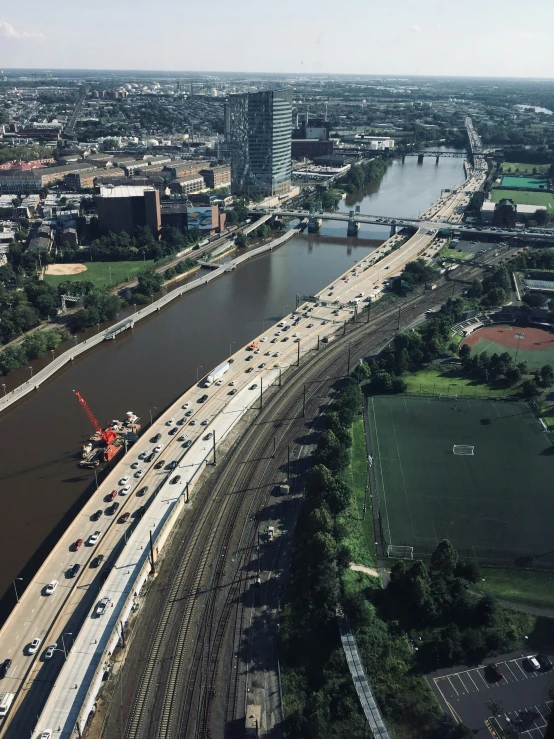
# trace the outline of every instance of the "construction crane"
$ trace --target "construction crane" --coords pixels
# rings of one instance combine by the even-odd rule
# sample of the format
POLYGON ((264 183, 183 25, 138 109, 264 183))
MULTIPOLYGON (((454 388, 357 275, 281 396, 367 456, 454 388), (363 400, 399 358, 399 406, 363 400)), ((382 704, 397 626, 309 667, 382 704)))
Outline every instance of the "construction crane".
POLYGON ((84 398, 77 391, 73 391, 76 396, 78 401, 84 410, 92 425, 102 440, 106 445, 110 445, 117 437, 117 433, 111 428, 103 430, 84 398))

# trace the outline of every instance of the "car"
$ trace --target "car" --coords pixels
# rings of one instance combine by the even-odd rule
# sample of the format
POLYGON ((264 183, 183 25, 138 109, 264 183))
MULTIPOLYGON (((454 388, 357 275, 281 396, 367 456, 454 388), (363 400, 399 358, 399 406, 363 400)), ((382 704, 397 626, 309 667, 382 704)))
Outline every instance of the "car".
POLYGON ((258 387, 257 383, 252 384, 249 388, 249 390, 253 390, 257 388, 258 387))
POLYGON ((113 501, 114 499, 117 495, 117 490, 112 490, 112 492, 106 496, 105 500, 108 502, 113 501))
POLYGON ((156 455, 155 456, 155 452, 151 452, 145 459, 145 461, 149 463, 153 461, 156 455))
POLYGON ((82 545, 83 543, 83 539, 79 539, 75 541, 72 546, 73 551, 77 551, 82 545))
POLYGON ((165 464, 164 460, 160 460, 154 465, 154 469, 161 469, 164 465, 165 464))
POLYGON ((246 371, 246 373, 250 373, 254 371, 254 368, 253 367, 249 367, 246 371))
POLYGON ((261 343, 262 341, 262 343, 267 341, 267 336, 266 338, 265 336, 261 338, 260 341, 261 343))
POLYGON ((103 512, 101 509, 100 509, 95 512, 95 513, 91 515, 91 521, 97 521, 102 516, 103 512))
POLYGON ((490 663, 485 667, 485 671, 489 677, 495 680, 500 680, 504 678, 503 674, 496 663, 490 663))
POLYGON ((144 469, 138 469, 135 473, 135 478, 141 478, 144 474, 144 469))
POLYGON ((259 354, 261 350, 258 348, 259 349, 255 349, 253 353, 254 354, 259 354))
POLYGON ((139 518, 143 516, 146 510, 146 508, 145 506, 141 506, 135 511, 134 515, 135 517, 139 517, 139 518))
POLYGON ((52 658, 58 646, 56 642, 48 647, 44 653, 44 660, 48 660, 52 658))
MULTIPOLYGON (((90 567, 92 568, 96 568, 100 566, 100 564, 104 561, 105 557, 103 554, 98 554, 91 562, 90 567)), ((124 514, 128 517, 130 515, 128 514, 124 514)))
POLYGON ((192 409, 188 411, 187 412, 186 414, 185 412, 185 416, 189 417, 193 415, 194 411, 192 409))
POLYGON ((192 419, 194 420, 191 420, 189 425, 192 426, 196 425, 197 423, 197 419, 192 419))
POLYGON ((201 422, 201 425, 206 426, 210 423, 211 419, 209 417, 205 419, 201 422))
POLYGON ((294 343, 300 343, 300 338, 296 338, 294 341, 294 343))
POLYGON ((30 643, 27 648, 28 654, 35 654, 37 651, 41 643, 41 639, 39 638, 34 638, 30 643))
POLYGON ((163 444, 159 444, 155 447, 154 451, 155 453, 159 453, 163 448, 164 445, 163 444))
POLYGON ((253 357, 253 355, 248 355, 245 360, 246 361, 252 361, 253 357))
POLYGON ((187 435, 182 435, 178 437, 177 441, 179 442, 183 442, 185 440, 186 436, 187 435))
POLYGON ((181 477, 180 475, 176 475, 175 477, 171 479, 171 484, 176 484, 180 481, 181 477))
POLYGON ((130 476, 128 475, 120 479, 119 484, 120 485, 124 485, 130 480, 130 476))
POLYGON ((171 436, 175 435, 178 431, 178 427, 176 426, 169 431, 169 435, 171 436))
POLYGON ((161 433, 157 433, 151 440, 151 443, 157 443, 161 438, 161 433))
POLYGON ((283 363, 281 362, 277 362, 274 366, 275 368, 279 368, 283 366, 283 363))
POLYGON ((229 383, 229 387, 230 386, 232 387, 236 385, 236 381, 234 380, 233 380, 229 383))
POLYGON ((540 653, 541 654, 537 654, 536 659, 540 665, 542 670, 546 671, 551 670, 553 666, 552 662, 548 656, 544 654, 540 653))
POLYGON ((128 494, 130 490, 130 486, 125 486, 120 489, 119 494, 123 496, 128 494))
POLYGON ((71 578, 75 577, 78 573, 81 567, 82 566, 78 563, 74 563, 71 567, 67 572, 67 577, 71 578))
POLYGON ((294 338, 295 338, 299 335, 297 333, 293 333, 292 336, 294 338))
POLYGON ((177 425, 183 425, 185 424, 187 420, 186 417, 182 417, 184 418, 178 420, 177 425))
POLYGON ((307 328, 312 328, 314 324, 312 323, 311 323, 307 325, 307 328))
POLYGON ((95 611, 95 615, 97 616, 101 616, 105 611, 110 602, 110 598, 109 597, 105 597, 100 600, 100 601, 96 607, 95 611))
POLYGON ((182 409, 186 409, 189 408, 190 404, 190 402, 186 402, 182 405, 182 409))
POLYGON ((279 340, 276 338, 275 338, 271 340, 271 343, 275 343, 279 340))
POLYGON ((203 438, 203 440, 210 440, 208 439, 212 438, 212 432, 208 432, 203 438))
POLYGON ((118 523, 125 523, 128 521, 130 514, 129 512, 126 512, 122 514, 118 520, 118 523))
POLYGON ((138 490, 136 495, 140 497, 140 496, 144 496, 148 490, 149 489, 148 486, 144 486, 138 490))
POLYGON ((279 353, 278 351, 274 353, 273 356, 274 357, 279 357, 280 355, 280 351, 279 353))
POLYGON ((133 463, 132 462, 131 468, 133 469, 137 469, 139 467, 140 461, 141 460, 138 460, 133 463))
POLYGON ((223 385, 224 381, 222 378, 218 378, 220 379, 216 380, 215 385, 219 386, 223 385))
POLYGON ((264 356, 269 356, 271 355, 271 351, 266 351, 268 352, 265 352, 264 356))
POLYGON ((199 403, 203 403, 207 401, 209 396, 207 395, 209 394, 203 394, 198 400, 199 403))
POLYGON ((289 340, 289 337, 285 337, 280 341, 285 342, 289 340))
POLYGON ((536 657, 530 656, 524 658, 523 662, 528 670, 535 671, 540 670, 540 664, 536 657))
POLYGON ((192 440, 188 439, 183 445, 184 448, 189 448, 192 444, 193 443, 192 440))
POLYGON ((96 544, 99 539, 101 535, 101 531, 95 531, 94 533, 90 535, 87 541, 87 545, 91 546, 92 545, 96 544))
POLYGON ((111 506, 107 509, 106 513, 112 515, 118 510, 120 506, 119 502, 115 501, 114 501, 111 506))
POLYGON ((266 365, 265 361, 264 363, 263 361, 258 367, 259 369, 263 369, 266 365))
POLYGON ((172 461, 171 461, 169 465, 168 464, 169 469, 173 470, 174 469, 178 466, 178 462, 174 460, 172 461))
POLYGON ((282 331, 277 331, 275 334, 275 336, 280 336, 282 333, 282 331))
POLYGON ((12 660, 8 658, 0 665, 0 679, 1 679, 5 678, 12 664, 12 660))
POLYGON ((145 459, 148 453, 146 450, 139 454, 139 460, 141 460, 145 459))
POLYGON ((233 390, 232 388, 228 394, 231 395, 235 395, 237 393, 237 389, 235 388, 233 388, 233 390))
POLYGON ((175 423, 175 419, 174 418, 170 418, 167 422, 166 420, 166 426, 170 426, 174 424, 175 423))
POLYGON ((46 586, 45 591, 45 595, 52 595, 56 589, 58 585, 58 581, 57 580, 53 580, 46 586))
POLYGON ((52 731, 51 729, 47 729, 43 731, 38 738, 39 739, 51 739, 52 735, 52 731))

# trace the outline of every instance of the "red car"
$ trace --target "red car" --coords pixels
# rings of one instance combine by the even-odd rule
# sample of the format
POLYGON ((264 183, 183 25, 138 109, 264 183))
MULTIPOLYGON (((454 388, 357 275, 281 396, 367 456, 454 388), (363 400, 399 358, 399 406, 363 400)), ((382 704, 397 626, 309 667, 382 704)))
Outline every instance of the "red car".
POLYGON ((110 502, 114 500, 117 495, 117 490, 112 490, 112 492, 106 496, 106 501, 110 502))
POLYGON ((126 523, 128 520, 130 516, 129 512, 125 512, 119 519, 119 523, 126 523))
POLYGON ((81 539, 77 539, 72 546, 73 551, 77 551, 82 545, 83 544, 83 540, 81 539))

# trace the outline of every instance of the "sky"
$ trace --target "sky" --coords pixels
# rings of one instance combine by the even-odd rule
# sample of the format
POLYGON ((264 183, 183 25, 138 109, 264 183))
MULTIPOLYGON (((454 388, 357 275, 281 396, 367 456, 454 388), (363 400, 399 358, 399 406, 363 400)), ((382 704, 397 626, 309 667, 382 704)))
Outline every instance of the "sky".
POLYGON ((205 3, 176 0, 97 0, 93 2, 26 0, 22 3, 0 0, 0 68, 79 69, 106 69, 245 72, 526 77, 554 78, 554 0, 457 0, 350 0, 346 4, 319 0, 283 0, 261 3, 257 0, 211 0, 205 3))

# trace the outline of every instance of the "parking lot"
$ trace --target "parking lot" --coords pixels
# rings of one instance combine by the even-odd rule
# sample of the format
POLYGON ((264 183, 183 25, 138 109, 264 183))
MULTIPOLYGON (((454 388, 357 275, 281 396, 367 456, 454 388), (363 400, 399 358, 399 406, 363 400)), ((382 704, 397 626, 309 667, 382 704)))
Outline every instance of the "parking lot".
POLYGON ((554 685, 554 671, 534 671, 524 664, 524 655, 520 652, 494 658, 503 677, 496 677, 483 665, 471 668, 463 667, 439 671, 428 676, 431 685, 447 713, 451 714, 456 721, 463 721, 474 731, 481 731, 484 727, 493 728, 494 722, 491 711, 487 704, 491 699, 501 704, 504 713, 497 719, 503 728, 510 721, 516 726, 524 739, 540 739, 544 737, 549 715, 552 709, 552 702, 549 697, 549 688, 554 685))

